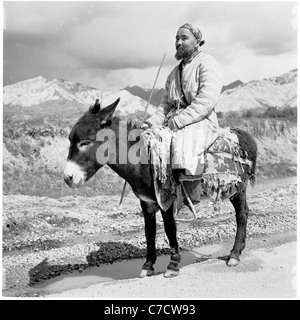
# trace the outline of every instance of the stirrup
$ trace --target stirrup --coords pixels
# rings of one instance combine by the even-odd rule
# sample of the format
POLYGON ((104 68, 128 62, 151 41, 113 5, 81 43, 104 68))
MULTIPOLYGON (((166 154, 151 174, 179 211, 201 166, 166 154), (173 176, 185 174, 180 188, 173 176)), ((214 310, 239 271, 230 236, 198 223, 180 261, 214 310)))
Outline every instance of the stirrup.
POLYGON ((178 221, 184 222, 188 222, 196 220, 197 218, 196 210, 188 194, 187 193, 185 188, 183 184, 181 184, 183 190, 187 200, 188 204, 188 205, 190 208, 192 212, 193 216, 194 217, 190 219, 186 219, 176 218, 176 216, 175 215, 175 220, 178 221))

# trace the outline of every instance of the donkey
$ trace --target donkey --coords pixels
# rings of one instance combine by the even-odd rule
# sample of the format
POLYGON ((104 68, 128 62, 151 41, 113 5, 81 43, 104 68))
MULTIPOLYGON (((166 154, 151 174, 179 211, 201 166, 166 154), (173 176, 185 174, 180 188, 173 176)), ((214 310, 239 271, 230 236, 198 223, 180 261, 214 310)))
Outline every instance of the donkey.
MULTIPOLYGON (((124 139, 119 131, 119 123, 120 119, 113 114, 121 98, 118 98, 115 102, 108 106, 100 109, 100 104, 98 98, 95 103, 77 122, 72 129, 69 135, 70 146, 66 164, 64 171, 64 180, 69 187, 80 187, 83 183, 91 178, 105 163, 120 176, 129 183, 135 195, 139 198, 144 218, 147 249, 146 261, 143 265, 140 277, 151 276, 154 272, 153 266, 156 260, 156 249, 155 245, 156 229, 156 214, 160 209, 156 199, 152 172, 150 163, 147 159, 144 163, 130 163, 133 161, 120 161, 119 150, 119 142, 121 138, 124 139), (105 142, 97 138, 97 133, 107 128, 111 132, 115 133, 116 141, 115 145, 116 151, 108 154, 99 161, 98 150, 102 148, 105 142)), ((246 153, 249 159, 252 163, 251 173, 245 170, 241 177, 242 182, 238 183, 237 192, 229 198, 236 212, 236 217, 237 229, 234 244, 228 258, 227 265, 231 267, 238 266, 240 259, 240 255, 245 247, 247 219, 249 210, 246 199, 246 191, 248 178, 253 184, 255 180, 255 167, 257 155, 257 148, 255 140, 246 132, 236 128, 240 146, 246 153)), ((171 258, 164 275, 166 277, 173 277, 178 275, 179 271, 179 265, 181 258, 177 237, 176 222, 173 213, 173 205, 166 211, 161 210, 164 225, 164 229, 168 239, 171 250, 171 258)), ((127 142, 127 151, 137 142, 125 137, 127 142)), ((138 124, 133 124, 133 128, 139 128, 138 124)))

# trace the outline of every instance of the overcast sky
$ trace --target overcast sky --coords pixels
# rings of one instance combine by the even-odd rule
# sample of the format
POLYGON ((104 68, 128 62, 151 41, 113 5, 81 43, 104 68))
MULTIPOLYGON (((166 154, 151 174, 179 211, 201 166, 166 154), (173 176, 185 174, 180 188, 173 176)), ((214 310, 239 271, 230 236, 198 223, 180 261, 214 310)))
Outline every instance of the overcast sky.
POLYGON ((167 53, 156 87, 164 87, 167 75, 178 62, 174 59, 175 49, 175 37, 178 27, 187 22, 199 27, 206 43, 203 47, 203 51, 214 56, 219 62, 223 71, 223 81, 224 85, 239 79, 244 82, 280 75, 297 67, 297 1, 267 2, 243 2, 157 1, 148 2, 142 1, 128 2, 124 1, 64 2, 55 1, 21 2, 4 1, 4 19, 3 84, 5 85, 41 75, 47 79, 61 78, 90 85, 104 91, 118 90, 128 85, 146 85, 152 86, 164 53, 167 53))

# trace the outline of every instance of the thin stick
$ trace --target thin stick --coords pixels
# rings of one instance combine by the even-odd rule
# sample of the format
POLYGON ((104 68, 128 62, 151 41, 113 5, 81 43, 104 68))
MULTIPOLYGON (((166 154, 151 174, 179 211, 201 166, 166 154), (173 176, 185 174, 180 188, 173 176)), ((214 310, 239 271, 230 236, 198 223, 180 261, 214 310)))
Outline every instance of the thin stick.
MULTIPOLYGON (((144 119, 146 119, 147 115, 147 111, 153 94, 158 77, 162 66, 166 55, 166 53, 165 52, 163 57, 157 73, 153 86, 151 91, 150 96, 147 103, 144 115, 144 119)), ((126 187, 127 181, 125 180, 121 197, 118 207, 120 207, 122 203, 126 187)))
POLYGON ((126 187, 126 185, 127 181, 125 179, 125 181, 122 192, 120 200, 118 207, 120 207, 122 203, 125 191, 126 187))
POLYGON ((147 115, 147 111, 152 97, 155 87, 159 74, 165 58, 166 54, 165 52, 163 57, 157 73, 153 86, 151 92, 147 105, 145 111, 145 118, 147 115))

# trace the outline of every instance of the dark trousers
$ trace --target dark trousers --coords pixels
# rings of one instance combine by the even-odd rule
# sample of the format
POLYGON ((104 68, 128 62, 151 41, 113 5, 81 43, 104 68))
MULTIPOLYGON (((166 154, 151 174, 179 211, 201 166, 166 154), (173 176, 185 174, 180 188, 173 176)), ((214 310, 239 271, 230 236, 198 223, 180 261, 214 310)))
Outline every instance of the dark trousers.
POLYGON ((185 175, 185 170, 183 169, 176 169, 178 170, 173 170, 173 175, 178 184, 182 183, 193 204, 196 204, 200 202, 200 197, 202 193, 202 189, 200 177, 201 175, 199 177, 193 176, 189 176, 185 175))
POLYGON ((200 180, 196 180, 192 181, 184 181, 182 182, 186 191, 190 198, 193 204, 196 204, 200 202, 200 197, 202 193, 202 188, 200 180))

